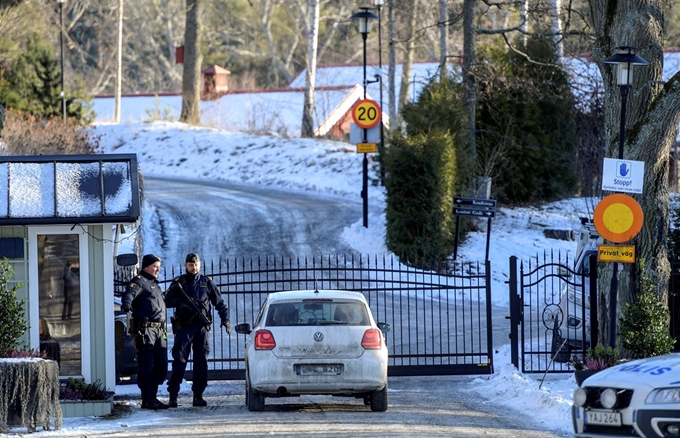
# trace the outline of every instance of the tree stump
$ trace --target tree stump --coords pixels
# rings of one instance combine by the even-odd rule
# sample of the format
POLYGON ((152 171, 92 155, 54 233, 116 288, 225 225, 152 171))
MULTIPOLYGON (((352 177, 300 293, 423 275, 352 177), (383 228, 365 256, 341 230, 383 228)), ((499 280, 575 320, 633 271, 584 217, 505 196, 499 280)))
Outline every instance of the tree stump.
POLYGON ((27 427, 29 432, 35 432, 38 426, 42 426, 44 430, 50 430, 52 425, 57 430, 61 427, 62 417, 61 407, 59 403, 59 368, 57 362, 40 359, 0 359, 0 432, 5 432, 11 427, 27 427))

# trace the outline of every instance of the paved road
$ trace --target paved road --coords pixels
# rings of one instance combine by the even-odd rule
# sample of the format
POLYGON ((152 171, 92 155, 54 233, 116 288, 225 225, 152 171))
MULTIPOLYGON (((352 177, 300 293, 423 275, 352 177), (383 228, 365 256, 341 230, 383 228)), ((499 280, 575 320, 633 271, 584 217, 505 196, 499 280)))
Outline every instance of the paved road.
POLYGON ((209 404, 207 408, 191 408, 191 392, 180 392, 180 408, 164 411, 141 411, 138 397, 118 397, 117 415, 106 418, 82 420, 82 425, 71 426, 68 431, 40 432, 37 436, 84 437, 194 437, 198 438, 227 437, 261 437, 270 436, 293 437, 326 437, 337 436, 360 437, 474 437, 557 438, 571 435, 547 430, 531 424, 528 417, 530 413, 495 407, 482 399, 472 390, 476 377, 467 376, 392 377, 389 382, 389 409, 385 412, 372 412, 361 400, 315 396, 267 400, 265 412, 249 412, 244 405, 243 382, 210 382, 205 397, 209 404))
POLYGON ((362 219, 362 208, 360 202, 330 196, 224 182, 163 179, 146 177, 144 182, 145 198, 145 220, 160 223, 160 236, 148 232, 145 227, 145 247, 152 248, 169 263, 180 264, 188 252, 198 252, 205 261, 231 257, 301 255, 350 254, 352 250, 339 240, 342 230, 362 219))
MULTIPOLYGON (((311 398, 267 400, 267 410, 262 413, 250 413, 243 405, 243 382, 210 383, 208 396, 212 406, 203 411, 188 407, 163 413, 148 413, 133 405, 131 413, 117 420, 121 427, 114 433, 88 433, 87 436, 223 436, 227 433, 234 436, 260 436, 272 434, 287 436, 369 435, 374 436, 537 437, 548 438, 560 436, 545 430, 539 430, 527 423, 526 414, 497 409, 467 391, 474 376, 447 376, 439 377, 390 378, 390 407, 387 413, 373 413, 358 401, 343 399, 311 398), (135 422, 147 415, 151 423, 145 426, 124 427, 126 417, 135 422), (163 416, 163 421, 155 422, 156 416, 163 416)), ((361 219, 361 202, 317 195, 217 182, 172 180, 147 178, 145 182, 146 199, 161 224, 161 243, 159 252, 169 263, 178 264, 187 252, 196 251, 206 260, 213 258, 270 254, 323 254, 352 252, 338 238, 342 229, 361 219)), ((505 317, 509 311, 493 306, 494 344, 495 348, 508 343, 509 324, 505 317)), ((189 394, 185 394, 185 403, 190 403, 189 394)))

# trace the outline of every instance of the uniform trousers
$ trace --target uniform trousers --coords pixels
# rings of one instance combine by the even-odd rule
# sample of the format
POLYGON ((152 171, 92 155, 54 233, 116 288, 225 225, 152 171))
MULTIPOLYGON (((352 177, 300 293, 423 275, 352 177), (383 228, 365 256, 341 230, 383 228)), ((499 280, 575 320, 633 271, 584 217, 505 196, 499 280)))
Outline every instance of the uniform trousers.
POLYGON ((192 391, 196 394, 202 394, 207 386, 207 361, 210 350, 208 339, 208 331, 203 325, 193 325, 186 327, 180 327, 174 337, 174 344, 172 348, 172 355, 173 359, 171 376, 168 382, 168 390, 169 394, 177 394, 183 379, 190 353, 193 353, 193 376, 192 391))
POLYGON ((137 380, 142 396, 143 401, 153 400, 156 398, 158 386, 164 382, 167 376, 168 368, 167 341, 167 336, 164 328, 157 327, 148 327, 142 329, 135 337, 135 346, 137 350, 138 371, 137 380))

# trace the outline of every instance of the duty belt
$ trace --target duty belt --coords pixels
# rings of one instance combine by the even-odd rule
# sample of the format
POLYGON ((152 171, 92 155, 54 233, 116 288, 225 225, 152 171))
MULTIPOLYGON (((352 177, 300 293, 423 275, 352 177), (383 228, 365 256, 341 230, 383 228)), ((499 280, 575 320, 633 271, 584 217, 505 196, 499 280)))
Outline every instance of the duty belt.
POLYGON ((143 322, 145 323, 141 323, 141 327, 144 328, 165 328, 165 322, 143 322))

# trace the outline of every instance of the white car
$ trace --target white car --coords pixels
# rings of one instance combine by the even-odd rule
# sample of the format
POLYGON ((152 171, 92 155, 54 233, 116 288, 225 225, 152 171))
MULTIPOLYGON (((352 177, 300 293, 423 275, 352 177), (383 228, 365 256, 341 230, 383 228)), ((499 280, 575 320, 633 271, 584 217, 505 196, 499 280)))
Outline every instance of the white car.
POLYGON ((598 372, 585 380, 580 388, 576 389, 573 396, 572 419, 576 437, 642 437, 647 438, 680 437, 680 352, 628 362, 598 372))
POLYGON ((245 356, 246 378, 246 405, 250 411, 263 411, 266 397, 293 397, 303 395, 329 395, 359 398, 374 411, 386 411, 388 406, 387 389, 388 353, 384 335, 390 328, 389 324, 375 322, 365 298, 360 292, 332 290, 308 290, 270 293, 263 305, 252 328, 246 323, 236 325, 235 332, 247 335, 245 356))
POLYGON ((590 348, 590 259, 592 255, 597 255, 598 247, 603 241, 595 229, 593 224, 586 219, 582 218, 582 225, 578 235, 578 243, 573 277, 570 271, 564 270, 559 274, 564 278, 559 304, 559 312, 555 317, 554 321, 549 328, 553 329, 551 348, 551 357, 554 357, 556 362, 570 362, 572 351, 577 351, 590 348))

